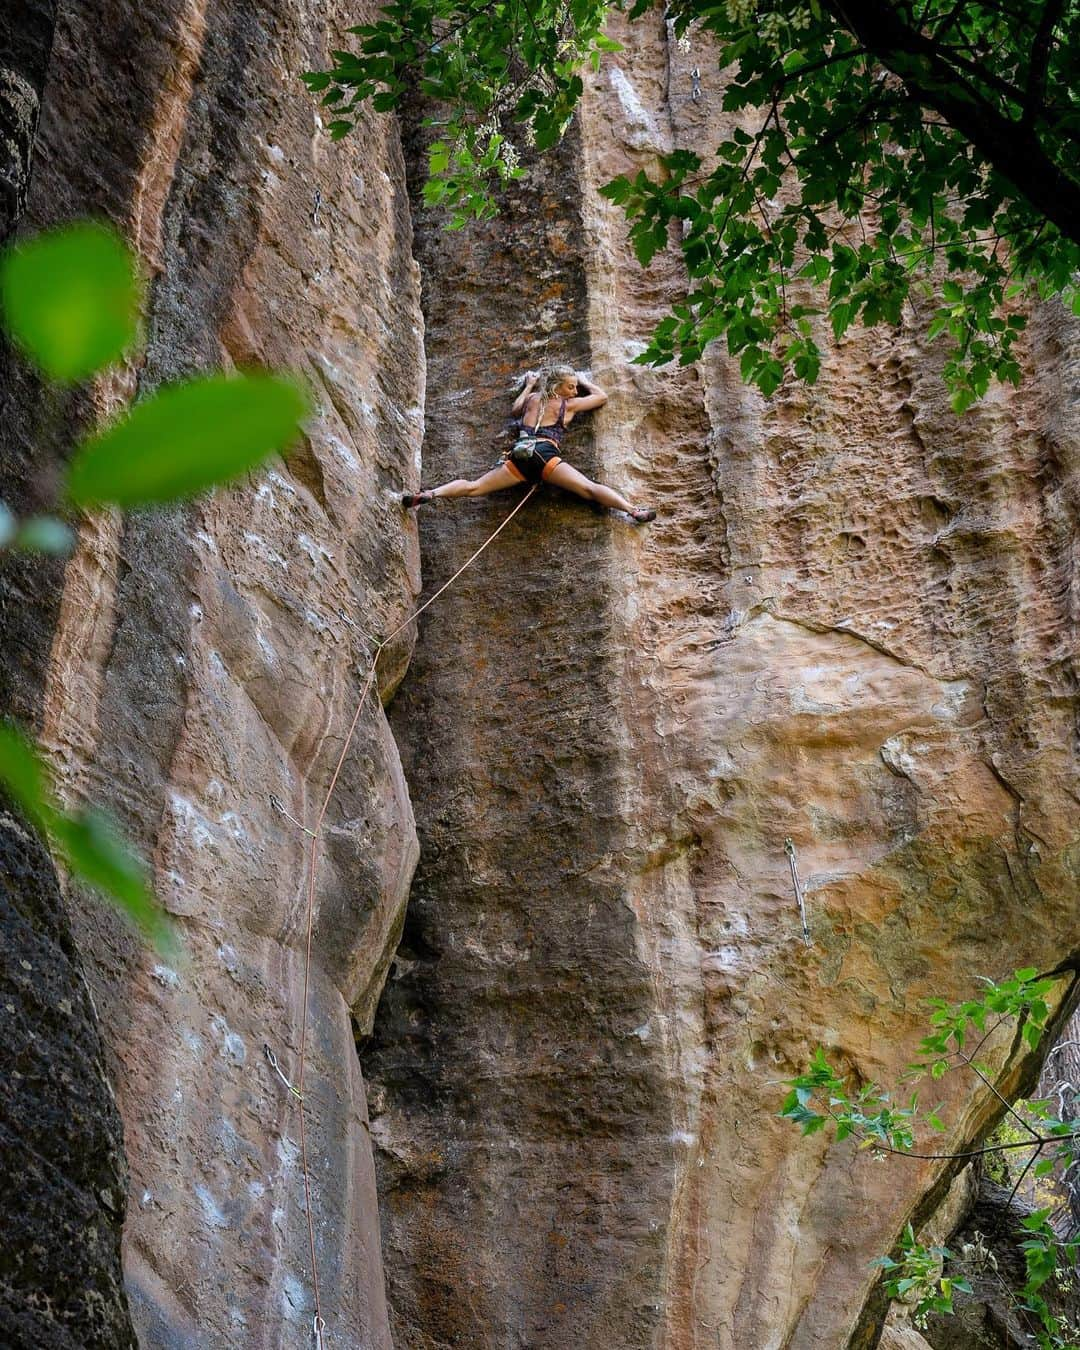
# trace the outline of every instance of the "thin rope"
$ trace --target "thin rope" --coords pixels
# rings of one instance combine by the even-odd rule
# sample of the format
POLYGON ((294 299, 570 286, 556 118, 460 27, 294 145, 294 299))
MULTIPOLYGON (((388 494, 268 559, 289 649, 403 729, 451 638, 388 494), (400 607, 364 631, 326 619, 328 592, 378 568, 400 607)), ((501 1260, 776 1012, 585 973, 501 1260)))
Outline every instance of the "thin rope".
POLYGON ((309 832, 311 840, 309 856, 305 963, 303 987, 301 1036, 297 1082, 292 1090, 299 1101, 301 1160, 314 1295, 314 1314, 313 1329, 317 1347, 321 1347, 324 1322, 322 1318, 306 1140, 304 1084, 305 1080, 307 1031, 317 853, 321 827, 362 711, 375 680, 378 661, 387 645, 432 604, 465 572, 511 521, 536 491, 538 485, 534 484, 529 491, 491 534, 457 571, 422 605, 405 619, 386 637, 377 642, 369 669, 347 734, 313 829, 309 832))

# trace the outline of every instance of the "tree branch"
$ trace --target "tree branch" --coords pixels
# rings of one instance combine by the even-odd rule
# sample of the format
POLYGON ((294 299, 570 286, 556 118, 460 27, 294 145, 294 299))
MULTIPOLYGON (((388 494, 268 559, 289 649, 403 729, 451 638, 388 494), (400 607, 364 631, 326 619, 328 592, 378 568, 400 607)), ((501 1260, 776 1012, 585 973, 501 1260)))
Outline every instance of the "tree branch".
POLYGON ((1080 244, 1080 185, 1053 161, 1031 128, 1006 117, 951 67, 933 42, 904 24, 886 0, 824 0, 828 9, 878 60, 900 78, 912 97, 941 115, 968 140, 983 159, 1011 183, 1033 208, 1057 226, 1064 236, 1080 244))
POLYGON ((1060 20, 1064 6, 1064 0, 1046 0, 1032 45, 1027 84, 1021 121, 1021 125, 1028 126, 1033 122, 1036 108, 1044 99, 1047 73, 1053 30, 1060 20))

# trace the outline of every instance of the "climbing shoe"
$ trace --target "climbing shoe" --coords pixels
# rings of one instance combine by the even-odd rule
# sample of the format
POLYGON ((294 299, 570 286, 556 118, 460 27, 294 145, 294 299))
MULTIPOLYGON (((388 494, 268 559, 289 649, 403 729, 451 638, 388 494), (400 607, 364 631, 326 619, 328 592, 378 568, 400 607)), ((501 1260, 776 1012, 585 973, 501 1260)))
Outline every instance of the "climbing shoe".
POLYGON ((630 513, 633 520, 637 523, 646 523, 655 520, 657 514, 655 510, 650 508, 637 508, 630 513))

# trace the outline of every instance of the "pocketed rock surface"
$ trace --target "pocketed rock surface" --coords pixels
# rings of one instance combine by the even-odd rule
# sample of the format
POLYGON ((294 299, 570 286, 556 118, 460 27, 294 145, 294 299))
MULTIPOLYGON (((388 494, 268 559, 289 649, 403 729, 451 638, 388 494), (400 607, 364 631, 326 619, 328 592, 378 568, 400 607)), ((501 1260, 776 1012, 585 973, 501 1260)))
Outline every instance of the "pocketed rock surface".
MULTIPOLYGON (((65 797, 108 804, 149 861, 184 950, 178 963, 148 952, 98 899, 72 893, 73 919, 94 992, 123 1125, 130 1183, 122 1256, 134 1327, 146 1347, 295 1346, 310 1341, 314 1314, 296 1099, 265 1057, 269 1046, 286 1080, 297 1080, 306 946, 307 838, 330 781, 366 672, 372 637, 398 625, 415 598, 418 555, 394 495, 417 477, 424 392, 418 290, 396 127, 373 119, 342 149, 333 149, 299 73, 325 63, 327 34, 363 17, 354 5, 172 3, 150 6, 104 0, 64 9, 47 90, 29 225, 90 213, 110 215, 135 243, 149 274, 145 356, 94 387, 99 411, 109 411, 171 379, 211 368, 256 364, 295 371, 311 388, 315 411, 297 451, 231 489, 183 508, 86 521, 63 577, 40 701, 41 736, 59 768, 65 797)), ((417 848, 407 790, 378 696, 362 715, 323 828, 315 897, 305 1091, 314 1232, 325 1324, 334 1345, 389 1346, 366 1106, 353 1035, 369 1023, 401 919, 417 848)), ((385 653, 379 693, 388 698, 408 655, 404 640, 385 653)), ((55 1345, 44 1326, 33 1345, 55 1345)))
MULTIPOLYGON (((785 385, 766 403, 720 349, 685 370, 649 371, 631 362, 686 280, 676 258, 634 263, 621 216, 596 189, 678 145, 707 150, 730 125, 714 61, 699 40, 684 54, 657 16, 612 31, 627 46, 590 79, 575 136, 513 195, 502 221, 447 239, 424 213, 415 224, 426 311, 429 406, 424 483, 488 467, 511 374, 548 358, 590 367, 612 402, 570 432, 569 462, 660 511, 647 529, 546 488, 421 621, 415 659, 392 711, 423 845, 402 946, 364 1060, 373 1106, 389 1295, 398 1347, 662 1347, 668 1350, 804 1350, 876 1344, 885 1308, 869 1262, 932 1209, 948 1181, 943 1163, 882 1160, 800 1134, 777 1114, 785 1089, 820 1044, 859 1078, 892 1085, 916 1053, 930 995, 959 1000, 1023 964, 1045 969, 1078 955, 1076 720, 1077 328, 1055 305, 1033 314, 1021 391, 994 389, 978 410, 956 418, 918 322, 896 334, 856 332, 830 353, 817 386, 785 385), (785 843, 792 840, 814 945, 804 946, 785 843)), ((421 509, 425 584, 445 579, 503 518, 520 493, 421 509)), ((951 1127, 940 1149, 975 1137, 995 1113, 980 1085, 952 1074, 939 1087, 951 1127)), ((1034 1073, 996 1057, 1003 1091, 1034 1073)))

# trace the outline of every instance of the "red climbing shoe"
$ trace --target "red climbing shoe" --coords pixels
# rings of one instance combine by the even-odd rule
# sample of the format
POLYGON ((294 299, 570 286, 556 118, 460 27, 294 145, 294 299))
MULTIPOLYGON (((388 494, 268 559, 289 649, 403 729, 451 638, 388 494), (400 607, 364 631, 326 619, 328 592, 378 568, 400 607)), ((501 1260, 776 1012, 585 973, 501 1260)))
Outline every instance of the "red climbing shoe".
POLYGON ((636 508, 630 513, 633 520, 638 523, 646 523, 655 520, 657 514, 655 510, 650 508, 636 508))
POLYGON ((429 491, 423 491, 413 494, 406 493, 402 495, 402 502, 405 508, 414 508, 433 499, 433 494, 429 491))

